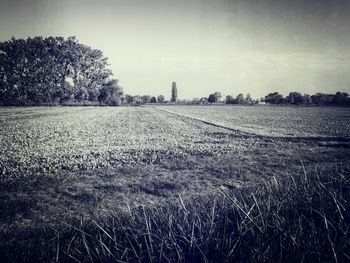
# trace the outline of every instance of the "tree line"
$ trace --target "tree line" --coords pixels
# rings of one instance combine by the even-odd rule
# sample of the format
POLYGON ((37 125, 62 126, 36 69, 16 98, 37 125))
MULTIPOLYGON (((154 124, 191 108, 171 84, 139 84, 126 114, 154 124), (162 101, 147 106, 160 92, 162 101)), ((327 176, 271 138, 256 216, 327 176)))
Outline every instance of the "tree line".
POLYGON ((242 104, 248 105, 262 103, 277 105, 306 105, 329 106, 350 106, 350 99, 348 93, 340 92, 333 94, 318 93, 311 95, 292 92, 285 97, 277 92, 270 93, 259 100, 253 99, 249 93, 245 95, 241 93, 236 96, 229 95, 223 100, 220 92, 215 92, 205 97, 188 100, 179 100, 176 82, 172 81, 170 101, 166 100, 163 95, 154 96, 146 95, 139 96, 123 95, 123 89, 119 85, 117 80, 112 78, 113 74, 109 68, 108 59, 104 57, 102 51, 80 43, 75 37, 50 37, 38 37, 23 39, 13 39, 0 43, 0 105, 55 105, 59 104, 76 105, 109 105, 132 104, 163 103, 192 104, 207 104, 211 103, 242 104))
POLYGON ((152 96, 148 95, 144 95, 140 96, 141 95, 134 95, 134 96, 127 94, 123 97, 123 103, 126 104, 132 104, 132 105, 152 103, 177 103, 178 99, 176 98, 178 97, 177 88, 176 82, 173 81, 171 87, 171 92, 170 101, 165 99, 165 95, 152 96))
MULTIPOLYGON (((344 92, 337 92, 334 94, 317 93, 313 95, 306 94, 302 95, 301 93, 297 92, 291 92, 285 97, 277 92, 273 92, 260 99, 253 99, 249 92, 244 96, 241 92, 236 96, 227 95, 226 98, 222 103, 229 104, 238 104, 249 105, 261 103, 264 103, 276 105, 295 105, 299 106, 303 105, 305 106, 309 105, 322 106, 350 106, 350 98, 348 93, 344 92)), ((203 103, 207 102, 211 103, 215 103, 220 102, 222 97, 220 92, 216 92, 209 95, 208 98, 201 98, 199 102, 203 103)), ((198 102, 198 99, 194 101, 198 102)))
POLYGON ((36 37, 25 39, 18 39, 12 38, 10 41, 0 42, 0 105, 31 105, 62 104, 66 103, 71 104, 100 104, 117 105, 121 103, 121 98, 123 91, 119 85, 117 80, 111 78, 112 74, 107 59, 100 50, 92 48, 86 45, 79 43, 75 37, 70 37, 66 39, 62 37, 36 37))
POLYGON ((305 105, 328 106, 350 106, 350 98, 348 93, 339 91, 334 94, 317 93, 313 95, 306 94, 302 95, 301 93, 297 92, 290 92, 288 96, 285 97, 277 92, 270 93, 260 100, 266 103, 277 105, 298 105, 296 106, 305 105))
POLYGON ((218 104, 247 105, 263 104, 282 105, 311 106, 350 106, 350 98, 347 92, 337 92, 334 94, 317 93, 313 95, 305 94, 303 95, 298 92, 290 92, 288 96, 285 97, 277 92, 270 93, 264 97, 257 99, 252 98, 251 93, 244 94, 240 92, 237 96, 227 95, 223 100, 220 92, 215 92, 206 97, 198 98, 194 98, 191 100, 181 100, 177 99, 177 90, 173 93, 173 86, 170 100, 166 100, 163 95, 156 96, 146 95, 141 96, 139 95, 134 96, 130 95, 126 95, 123 99, 123 103, 128 104, 137 104, 160 103, 174 103, 184 105, 218 104))

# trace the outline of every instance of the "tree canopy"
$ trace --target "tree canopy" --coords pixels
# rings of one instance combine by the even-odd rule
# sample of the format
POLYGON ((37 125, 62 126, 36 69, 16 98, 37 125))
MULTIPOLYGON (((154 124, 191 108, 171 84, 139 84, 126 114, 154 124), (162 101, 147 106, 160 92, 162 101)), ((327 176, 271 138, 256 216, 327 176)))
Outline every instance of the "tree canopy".
POLYGON ((208 100, 208 102, 212 103, 216 103, 216 102, 220 101, 220 100, 222 96, 220 92, 216 92, 214 93, 209 95, 208 100))
POLYGON ((95 49, 83 44, 79 43, 75 37, 70 37, 66 39, 62 37, 35 37, 26 39, 18 39, 12 38, 10 41, 0 42, 0 104, 7 105, 21 105, 58 104, 67 101, 87 101, 96 102, 102 97, 101 92, 105 92, 105 86, 111 79, 112 73, 108 66, 107 58, 103 56, 102 51, 95 49))
POLYGON ((297 92, 290 92, 288 96, 284 98, 282 95, 277 92, 273 92, 268 94, 263 101, 270 104, 299 105, 305 105, 328 106, 350 106, 350 98, 347 92, 337 92, 334 94, 317 93, 311 96, 307 94, 302 95, 301 93, 297 92))

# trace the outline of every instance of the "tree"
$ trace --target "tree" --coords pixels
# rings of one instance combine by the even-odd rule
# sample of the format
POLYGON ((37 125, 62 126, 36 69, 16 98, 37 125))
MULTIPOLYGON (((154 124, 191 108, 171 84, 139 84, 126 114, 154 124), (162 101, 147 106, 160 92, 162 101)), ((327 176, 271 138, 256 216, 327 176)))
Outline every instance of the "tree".
POLYGON ((134 101, 134 97, 131 95, 127 95, 129 94, 125 95, 125 102, 129 104, 130 104, 134 101))
POLYGON ((176 82, 173 81, 172 84, 171 97, 171 101, 172 103, 176 103, 178 94, 177 89, 176 82))
POLYGON ((144 103, 143 102, 142 97, 138 95, 135 95, 133 98, 133 103, 138 104, 144 103))
POLYGON ((203 104, 207 104, 208 102, 208 98, 206 97, 201 97, 200 99, 200 103, 203 104))
POLYGON ((334 99, 334 95, 331 94, 317 93, 316 94, 311 96, 312 103, 319 106, 331 105, 334 99))
POLYGON ((220 101, 222 97, 221 93, 219 92, 215 92, 214 95, 216 97, 217 101, 220 101))
POLYGON ((151 96, 149 95, 143 95, 141 98, 143 104, 149 103, 151 100, 151 96))
POLYGON ((304 97, 301 93, 297 92, 290 92, 288 96, 287 96, 285 100, 286 100, 287 103, 294 105, 301 105, 305 103, 304 98, 304 97))
POLYGON ((272 92, 274 93, 270 93, 266 96, 265 97, 265 101, 266 103, 275 104, 282 104, 284 103, 284 99, 282 95, 277 92, 272 92))
POLYGON ((188 103, 192 105, 197 105, 201 104, 201 102, 199 98, 194 98, 188 103))
POLYGON ((238 104, 243 104, 244 100, 244 95, 241 93, 236 96, 236 100, 238 104))
POLYGON ((165 101, 165 97, 163 95, 159 95, 157 98, 158 103, 163 103, 165 101))
POLYGON ((150 101, 152 103, 156 103, 157 102, 157 98, 153 96, 150 101))
POLYGON ((303 98, 304 102, 305 105, 309 105, 312 104, 311 96, 308 94, 304 94, 303 98))
POLYGON ((213 103, 217 102, 217 98, 214 94, 210 94, 208 98, 208 102, 213 103))
POLYGON ((333 100, 333 104, 336 105, 346 105, 348 104, 349 106, 349 97, 348 93, 344 92, 338 92, 340 91, 336 92, 333 100))
POLYGON ((222 96, 220 92, 214 92, 214 93, 209 95, 208 100, 208 102, 213 103, 214 103, 218 102, 221 98, 222 96))
POLYGON ((0 103, 17 105, 24 104, 58 103, 68 100, 85 100, 96 101, 100 93, 103 86, 113 74, 108 68, 107 59, 100 50, 94 49, 79 43, 73 36, 66 39, 62 37, 36 37, 25 39, 13 39, 0 43, 0 103), (69 78, 73 82, 69 85, 65 84, 69 78))
POLYGON ((251 104, 252 102, 253 101, 250 93, 247 93, 245 99, 247 103, 251 104))
POLYGON ((237 100, 232 96, 231 95, 227 95, 226 98, 225 103, 228 104, 237 104, 237 100))
POLYGON ((123 89, 119 86, 118 85, 118 80, 111 80, 104 84, 99 96, 98 97, 100 104, 103 104, 113 106, 117 106, 121 105, 121 98, 123 94, 123 89))

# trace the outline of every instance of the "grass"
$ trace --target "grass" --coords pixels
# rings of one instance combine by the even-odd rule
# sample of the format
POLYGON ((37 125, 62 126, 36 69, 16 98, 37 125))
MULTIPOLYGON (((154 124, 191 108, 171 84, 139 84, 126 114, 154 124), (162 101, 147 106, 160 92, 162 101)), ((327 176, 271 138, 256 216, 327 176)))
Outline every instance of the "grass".
POLYGON ((349 258, 349 174, 350 153, 347 140, 300 137, 268 137, 228 130, 150 108, 77 108, 56 108, 4 109, 0 114, 0 134, 3 151, 0 158, 0 262, 347 262, 349 258))
POLYGON ((199 195, 186 199, 178 195, 175 202, 152 206, 137 206, 111 211, 99 217, 75 219, 44 228, 32 229, 37 233, 9 229, 1 238, 1 253, 4 261, 12 262, 165 262, 347 262, 350 258, 349 251, 350 247, 349 228, 350 217, 349 210, 350 191, 349 168, 335 167, 333 171, 307 171, 300 167, 300 171, 290 175, 257 182, 249 187, 232 190, 227 188, 214 189, 209 195, 199 195))

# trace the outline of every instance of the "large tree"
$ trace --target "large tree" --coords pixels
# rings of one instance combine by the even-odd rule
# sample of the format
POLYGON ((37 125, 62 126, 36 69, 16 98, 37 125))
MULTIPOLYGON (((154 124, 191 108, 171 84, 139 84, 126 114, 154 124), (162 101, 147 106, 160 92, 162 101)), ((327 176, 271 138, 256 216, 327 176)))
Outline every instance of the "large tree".
POLYGON ((59 103, 68 100, 87 101, 97 101, 99 95, 102 89, 103 85, 107 83, 112 74, 108 67, 107 58, 104 57, 101 51, 79 43, 73 36, 65 40, 63 37, 36 37, 25 39, 18 39, 12 38, 10 41, 0 42, 0 104, 26 104, 59 103), (66 80, 72 80, 69 85, 66 80))

